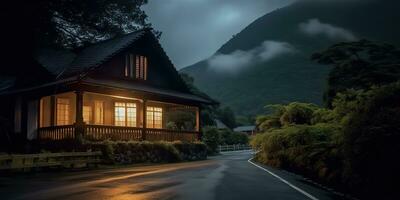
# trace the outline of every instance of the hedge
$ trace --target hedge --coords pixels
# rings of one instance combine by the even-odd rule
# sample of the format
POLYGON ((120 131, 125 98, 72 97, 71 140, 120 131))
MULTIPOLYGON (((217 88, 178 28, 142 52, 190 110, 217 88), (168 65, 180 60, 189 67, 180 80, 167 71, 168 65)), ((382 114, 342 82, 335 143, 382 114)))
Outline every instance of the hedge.
POLYGON ((41 151, 59 152, 78 151, 102 151, 105 162, 109 164, 123 164, 146 163, 164 163, 186 161, 203 160, 207 158, 207 148, 205 144, 200 142, 187 143, 178 141, 172 142, 156 142, 140 141, 142 142, 134 141, 114 141, 92 142, 87 142, 82 144, 78 144, 74 141, 54 141, 52 142, 46 142, 41 145, 41 151))

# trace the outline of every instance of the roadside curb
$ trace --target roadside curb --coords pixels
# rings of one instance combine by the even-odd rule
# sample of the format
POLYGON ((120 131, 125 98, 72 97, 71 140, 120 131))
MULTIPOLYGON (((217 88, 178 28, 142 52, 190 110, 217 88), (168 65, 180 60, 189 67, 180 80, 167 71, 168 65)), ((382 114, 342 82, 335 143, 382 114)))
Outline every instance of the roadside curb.
MULTIPOLYGON (((290 175, 301 177, 302 180, 312 185, 314 185, 333 194, 341 197, 345 199, 352 200, 359 200, 359 199, 349 195, 343 194, 345 193, 338 192, 332 188, 325 186, 310 179, 302 176, 298 174, 293 173, 288 171, 283 171, 286 173, 290 175)), ((293 188, 290 184, 289 182, 267 169, 252 161, 254 158, 255 157, 248 159, 248 162, 257 167, 265 171, 266 171, 283 182, 287 184, 293 188)), ((313 199, 306 195, 308 197, 311 199, 316 200, 318 200, 318 198, 313 199)), ((299 191, 299 192, 304 194, 304 193, 299 191)), ((297 188, 297 187, 293 185, 293 186, 297 188)), ((294 188, 294 189, 298 191, 298 190, 294 188)), ((305 193, 309 194, 306 192, 305 192, 305 193)))

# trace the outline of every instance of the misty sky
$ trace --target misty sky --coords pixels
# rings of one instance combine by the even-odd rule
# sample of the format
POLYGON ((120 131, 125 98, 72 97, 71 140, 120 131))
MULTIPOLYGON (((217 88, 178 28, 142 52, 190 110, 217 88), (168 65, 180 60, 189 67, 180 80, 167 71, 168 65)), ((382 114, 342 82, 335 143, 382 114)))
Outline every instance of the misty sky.
POLYGON ((162 45, 173 62, 178 69, 182 68, 209 57, 222 45, 227 41, 235 34, 239 32, 249 24, 259 17, 269 12, 293 2, 295 0, 150 0, 148 4, 144 8, 149 17, 149 21, 153 24, 154 28, 163 32, 161 40, 162 45))

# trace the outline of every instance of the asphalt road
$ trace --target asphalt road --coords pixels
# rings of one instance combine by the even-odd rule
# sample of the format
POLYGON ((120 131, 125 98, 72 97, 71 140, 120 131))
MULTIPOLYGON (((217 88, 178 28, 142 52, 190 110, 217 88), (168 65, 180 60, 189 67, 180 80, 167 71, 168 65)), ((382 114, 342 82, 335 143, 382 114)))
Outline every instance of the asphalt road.
POLYGON ((242 200, 249 199, 289 199, 317 199, 321 200, 332 199, 342 199, 329 192, 307 183, 300 177, 279 170, 268 168, 262 169, 247 161, 253 156, 250 151, 229 153, 219 156, 213 157, 206 161, 150 166, 141 166, 73 172, 59 172, 39 173, 23 175, 4 176, 0 177, 0 199, 51 199, 60 200, 64 199, 81 200, 101 200, 106 199, 125 200, 132 199, 136 200, 159 199, 224 199, 233 200, 238 199, 242 200), (275 176, 268 172, 272 172, 275 176))

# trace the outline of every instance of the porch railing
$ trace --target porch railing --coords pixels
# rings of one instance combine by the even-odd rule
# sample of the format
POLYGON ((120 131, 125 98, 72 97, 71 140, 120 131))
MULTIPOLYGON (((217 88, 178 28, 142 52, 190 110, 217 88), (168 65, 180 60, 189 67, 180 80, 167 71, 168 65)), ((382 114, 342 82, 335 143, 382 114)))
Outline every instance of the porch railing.
POLYGON ((45 127, 38 129, 38 138, 42 140, 50 139, 53 140, 57 140, 74 139, 75 137, 75 126, 73 125, 65 125, 61 126, 45 127))
POLYGON ((92 140, 97 141, 109 139, 112 140, 141 140, 142 136, 142 128, 130 127, 109 126, 97 125, 86 125, 86 131, 85 136, 88 140, 92 140))
MULTIPOLYGON (((198 138, 199 132, 189 131, 168 130, 164 129, 146 129, 134 127, 105 126, 103 125, 85 125, 83 129, 84 131, 83 135, 85 139, 93 141, 99 141, 108 139, 113 140, 122 140, 126 141, 130 140, 137 141, 145 140, 150 141, 174 141, 178 140, 183 141, 196 141, 198 138)), ((68 125, 66 126, 58 126, 39 128, 38 131, 38 138, 42 140, 51 139, 49 140, 54 140, 75 139, 76 129, 75 125, 68 125)))
POLYGON ((198 139, 198 132, 184 131, 169 130, 161 129, 146 129, 146 140, 153 141, 174 141, 178 140, 185 141, 194 141, 198 139))

